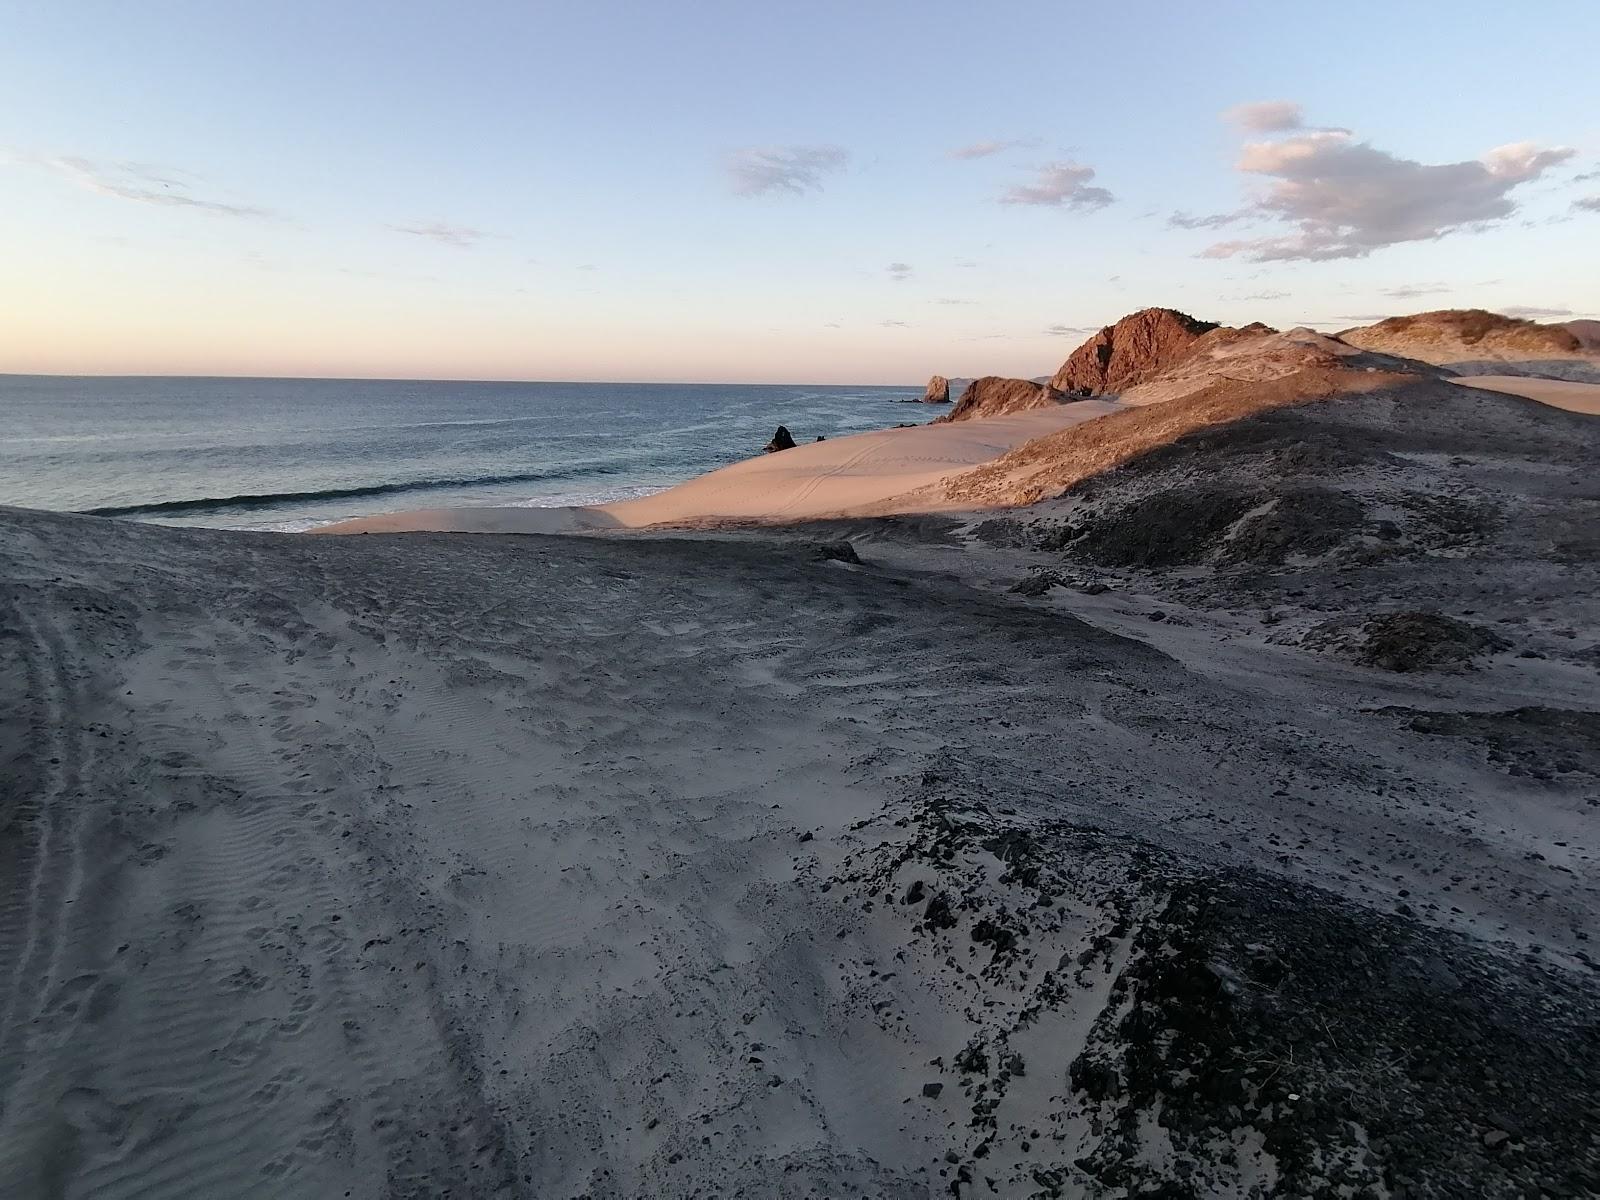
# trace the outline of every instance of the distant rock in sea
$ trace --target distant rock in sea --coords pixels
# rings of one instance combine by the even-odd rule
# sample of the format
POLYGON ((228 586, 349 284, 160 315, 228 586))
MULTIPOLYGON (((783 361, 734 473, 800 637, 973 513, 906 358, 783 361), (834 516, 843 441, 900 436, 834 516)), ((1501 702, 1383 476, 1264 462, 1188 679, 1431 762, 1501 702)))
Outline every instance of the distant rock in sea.
POLYGON ((931 376, 922 399, 922 403, 937 404, 950 403, 950 387, 948 379, 936 374, 931 376))
POLYGON ((770 441, 763 448, 763 453, 772 453, 796 447, 796 443, 786 426, 780 425, 770 441))
POLYGON ((1061 392, 1047 384, 1041 384, 1025 379, 987 376, 971 382, 950 413, 936 419, 940 423, 1011 414, 1061 404, 1066 398, 1061 392))

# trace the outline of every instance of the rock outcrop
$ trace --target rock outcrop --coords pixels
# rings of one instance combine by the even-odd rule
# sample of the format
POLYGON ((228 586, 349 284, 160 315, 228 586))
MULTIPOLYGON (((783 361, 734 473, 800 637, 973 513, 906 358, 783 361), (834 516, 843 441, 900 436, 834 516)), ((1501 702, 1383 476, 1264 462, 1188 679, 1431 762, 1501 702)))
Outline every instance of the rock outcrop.
POLYGON ((1580 319, 1566 322, 1564 327, 1576 337, 1583 351, 1592 354, 1600 354, 1600 320, 1580 319))
POLYGON ((763 453, 772 453, 796 447, 796 443, 792 436, 785 426, 779 425, 772 439, 763 448, 763 453))
POLYGON ((1057 391, 1094 395, 1116 393, 1165 372, 1192 353, 1198 340, 1220 326, 1168 308, 1148 308, 1130 315, 1101 330, 1071 354, 1050 382, 1057 391))
POLYGON ((950 402, 950 388, 949 381, 941 375, 933 375, 927 385, 922 402, 932 404, 944 404, 950 402))
POLYGON ((1345 330, 1337 336, 1352 346, 1448 366, 1464 363, 1533 361, 1583 356, 1584 344, 1573 330, 1558 324, 1544 325, 1479 309, 1433 311, 1389 318, 1372 325, 1345 330))
POLYGON ((951 412, 937 419, 940 423, 1011 414, 1061 404, 1068 398, 1048 384, 1036 383, 1030 380, 991 376, 975 379, 961 395, 951 412))

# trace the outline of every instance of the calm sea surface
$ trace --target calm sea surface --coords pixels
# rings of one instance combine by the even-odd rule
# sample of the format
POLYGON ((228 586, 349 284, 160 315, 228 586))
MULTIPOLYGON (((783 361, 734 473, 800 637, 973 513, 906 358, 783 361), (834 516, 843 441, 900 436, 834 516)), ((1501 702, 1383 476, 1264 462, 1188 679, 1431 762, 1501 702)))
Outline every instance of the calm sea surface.
POLYGON ((931 419, 943 410, 895 401, 917 398, 920 388, 166 378, 0 377, 0 504, 229 528, 296 530, 347 517, 414 508, 483 505, 548 506, 595 503, 644 495, 758 452, 781 422, 802 442, 931 419))

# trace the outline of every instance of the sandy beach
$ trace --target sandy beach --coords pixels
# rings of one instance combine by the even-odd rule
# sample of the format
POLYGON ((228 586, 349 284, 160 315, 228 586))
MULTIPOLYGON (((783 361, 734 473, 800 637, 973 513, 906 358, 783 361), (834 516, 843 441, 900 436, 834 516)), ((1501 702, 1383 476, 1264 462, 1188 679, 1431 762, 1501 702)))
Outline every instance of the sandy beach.
POLYGON ((1600 416, 1600 384, 1585 383, 1525 376, 1511 376, 1479 375, 1459 378, 1453 381, 1462 385, 1487 389, 1520 396, 1569 411, 1600 416))
MULTIPOLYGON (((498 508, 426 510, 394 513, 321 527, 317 533, 371 533, 427 530, 484 533, 559 533, 715 520, 782 522, 850 514, 955 477, 1029 441, 1119 410, 1114 400, 1090 399, 1014 416, 885 430, 801 445, 776 454, 759 455, 642 499, 581 509, 498 508)), ((939 508, 918 499, 916 512, 939 508)))

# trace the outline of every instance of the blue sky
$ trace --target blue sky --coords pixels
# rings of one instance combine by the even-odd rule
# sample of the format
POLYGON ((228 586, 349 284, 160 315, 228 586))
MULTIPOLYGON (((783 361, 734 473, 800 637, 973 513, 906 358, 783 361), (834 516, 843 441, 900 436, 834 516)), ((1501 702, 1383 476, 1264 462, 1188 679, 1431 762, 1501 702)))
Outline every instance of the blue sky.
POLYGON ((553 379, 906 382, 931 374, 1047 374, 1090 329, 1147 304, 1168 304, 1214 320, 1343 326, 1388 313, 1461 305, 1600 317, 1600 4, 1350 4, 1313 10, 1276 4, 667 3, 0 3, 0 370, 553 379))

